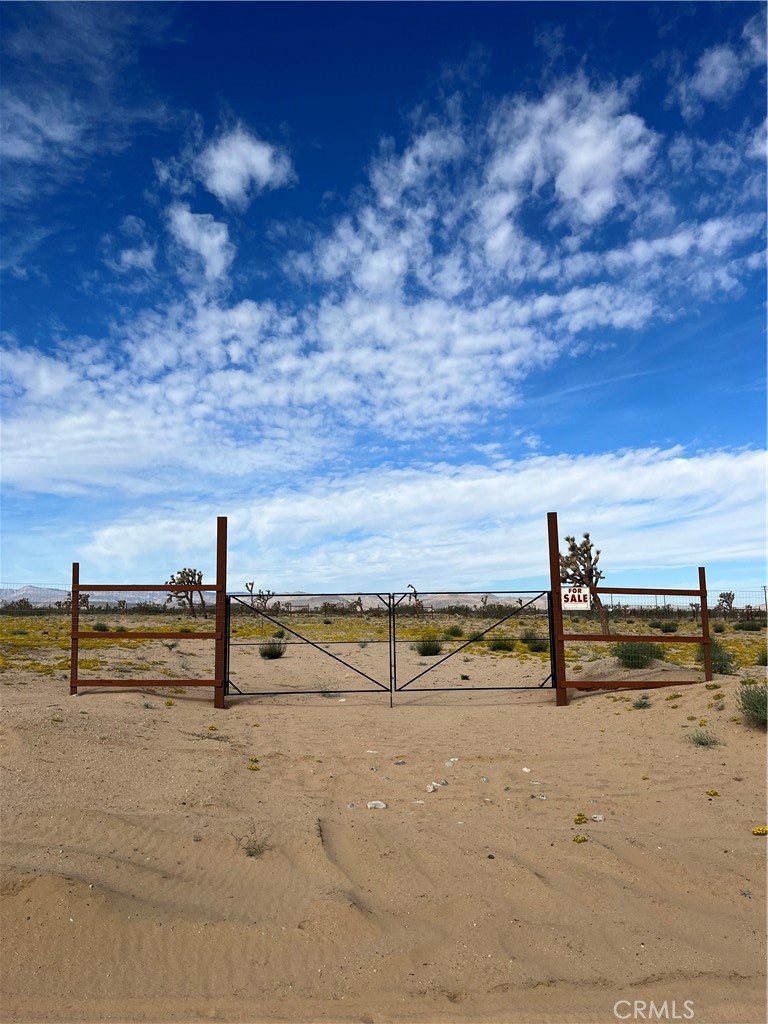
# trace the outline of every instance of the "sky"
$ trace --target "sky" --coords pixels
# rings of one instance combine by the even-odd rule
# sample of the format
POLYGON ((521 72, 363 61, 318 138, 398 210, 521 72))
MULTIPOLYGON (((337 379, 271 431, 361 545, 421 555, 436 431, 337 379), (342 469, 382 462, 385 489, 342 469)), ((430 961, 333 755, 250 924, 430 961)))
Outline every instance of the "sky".
POLYGON ((216 516, 229 517, 229 589, 242 591, 245 580, 276 591, 483 590, 545 587, 548 575, 546 512, 558 511, 561 535, 591 532, 609 585, 697 587, 696 565, 706 565, 711 590, 760 587, 765 581, 766 5, 755 3, 2 3, 2 558, 1 579, 21 585, 66 581, 76 560, 86 583, 158 583, 183 566, 214 573, 216 516))

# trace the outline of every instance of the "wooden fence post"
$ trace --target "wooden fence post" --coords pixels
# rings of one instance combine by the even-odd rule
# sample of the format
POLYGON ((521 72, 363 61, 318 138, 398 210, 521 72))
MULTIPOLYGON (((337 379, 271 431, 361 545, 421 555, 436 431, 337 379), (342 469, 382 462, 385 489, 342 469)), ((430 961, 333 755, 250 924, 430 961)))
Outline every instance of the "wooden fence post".
POLYGON ((70 665, 70 695, 76 695, 78 691, 77 685, 78 673, 79 645, 78 633, 79 627, 79 563, 75 562, 72 567, 71 612, 71 642, 70 665))
POLYGON ((216 633, 214 667, 215 689, 214 694, 214 707, 221 709, 225 708, 226 647, 228 639, 226 635, 226 590, 227 568, 227 517, 219 516, 217 520, 216 592, 216 622, 215 629, 216 633))
POLYGON ((566 668, 563 635, 563 622, 561 590, 558 521, 557 512, 549 512, 547 516, 550 576, 550 590, 552 605, 553 638, 556 691, 556 705, 567 706, 568 700, 566 681, 566 668))
POLYGON ((698 567, 699 578, 700 600, 701 621, 703 644, 703 652, 705 675, 705 681, 711 681, 713 676, 711 653, 711 641, 709 628, 708 605, 706 578, 705 567, 698 567))

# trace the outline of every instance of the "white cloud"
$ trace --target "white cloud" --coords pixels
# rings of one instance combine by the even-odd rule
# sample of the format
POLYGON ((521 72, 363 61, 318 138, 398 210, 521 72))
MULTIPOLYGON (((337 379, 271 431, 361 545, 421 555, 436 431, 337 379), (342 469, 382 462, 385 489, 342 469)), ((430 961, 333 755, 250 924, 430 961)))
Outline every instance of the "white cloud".
MULTIPOLYGON (((401 588, 414 578, 418 589, 512 585, 518 579, 547 576, 546 511, 559 510, 561 534, 590 529, 604 553, 603 562, 609 576, 651 566, 667 571, 684 567, 696 586, 695 565, 762 557, 764 538, 764 451, 689 453, 676 449, 649 449, 589 456, 537 456, 485 466, 439 466, 424 470, 378 470, 341 480, 326 480, 230 504, 230 588, 239 588, 257 566, 261 585, 283 590, 401 588)), ((196 508, 180 503, 175 513, 156 516, 142 512, 95 531, 84 554, 99 573, 116 564, 155 564, 159 556, 171 567, 181 554, 211 560, 214 504, 196 508)))
POLYGON ((121 250, 118 254, 116 259, 110 261, 110 266, 115 270, 122 273, 137 270, 148 272, 153 271, 157 249, 154 245, 145 244, 134 248, 121 250))
POLYGON ((289 184, 294 178, 294 172, 289 156, 281 149, 259 139, 241 126, 222 135, 203 150, 197 161, 198 173, 206 188, 224 204, 243 210, 249 204, 254 194, 289 184))
POLYGON ((631 203, 631 182, 643 175, 654 155, 658 138, 637 115, 627 112, 628 98, 624 90, 617 88, 593 90, 583 76, 577 76, 538 102, 511 101, 503 105, 491 121, 490 134, 494 147, 487 173, 488 193, 482 207, 486 230, 490 230, 522 205, 531 189, 535 195, 552 185, 562 204, 562 214, 575 225, 593 226, 603 220, 615 207, 631 203))
POLYGON ((180 244, 202 259, 204 276, 207 281, 214 282, 226 276, 230 265, 235 255, 235 249, 229 240, 229 232, 226 225, 216 221, 210 214, 193 214, 186 204, 177 203, 171 206, 169 213, 170 228, 173 235, 180 244))
POLYGON ((745 85, 754 67, 765 66, 765 9, 753 17, 744 25, 740 40, 730 43, 722 43, 706 49, 697 60, 694 71, 687 75, 678 67, 672 86, 672 95, 677 101, 684 116, 691 121, 701 115, 707 102, 725 106, 732 102, 745 85))

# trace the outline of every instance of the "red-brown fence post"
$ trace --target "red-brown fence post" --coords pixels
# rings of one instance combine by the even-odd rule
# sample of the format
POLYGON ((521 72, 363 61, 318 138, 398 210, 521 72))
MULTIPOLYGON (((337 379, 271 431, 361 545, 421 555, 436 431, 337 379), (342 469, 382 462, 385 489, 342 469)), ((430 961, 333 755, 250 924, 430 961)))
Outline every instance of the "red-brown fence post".
POLYGON ((226 707, 224 698, 226 663, 226 595, 227 561, 227 518, 221 515, 217 520, 216 592, 216 632, 214 666, 215 687, 214 696, 214 707, 221 709, 226 707))
POLYGON ((698 567, 699 580, 701 621, 703 645, 703 653, 705 676, 705 681, 711 681, 713 677, 711 653, 711 641, 709 628, 708 605, 706 578, 705 567, 698 567))
POLYGON ((552 612, 555 677, 556 689, 556 705, 565 707, 568 703, 566 681, 566 668, 563 635, 563 622, 561 590, 558 521, 557 512, 549 512, 547 516, 550 575, 550 590, 552 605, 552 612))
POLYGON ((79 625, 79 563, 75 562, 72 566, 71 611, 71 642, 70 665, 70 695, 76 695, 78 691, 77 687, 78 673, 79 645, 78 635, 79 625))

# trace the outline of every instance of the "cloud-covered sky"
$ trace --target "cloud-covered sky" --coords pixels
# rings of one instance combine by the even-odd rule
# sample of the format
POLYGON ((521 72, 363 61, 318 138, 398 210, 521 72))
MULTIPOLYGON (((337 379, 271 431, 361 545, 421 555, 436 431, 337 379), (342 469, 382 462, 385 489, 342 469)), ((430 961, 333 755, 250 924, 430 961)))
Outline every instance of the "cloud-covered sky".
POLYGON ((67 580, 73 559, 90 582, 160 582, 184 564, 213 570, 215 516, 230 516, 230 589, 250 579, 277 590, 524 588, 546 580, 546 511, 559 511, 562 533, 593 533, 609 585, 696 585, 694 566, 707 564, 713 587, 756 588, 765 577, 765 380, 766 100, 764 4, 529 3, 203 4, 20 3, 4 5, 2 110, 3 580, 20 584, 67 580))

